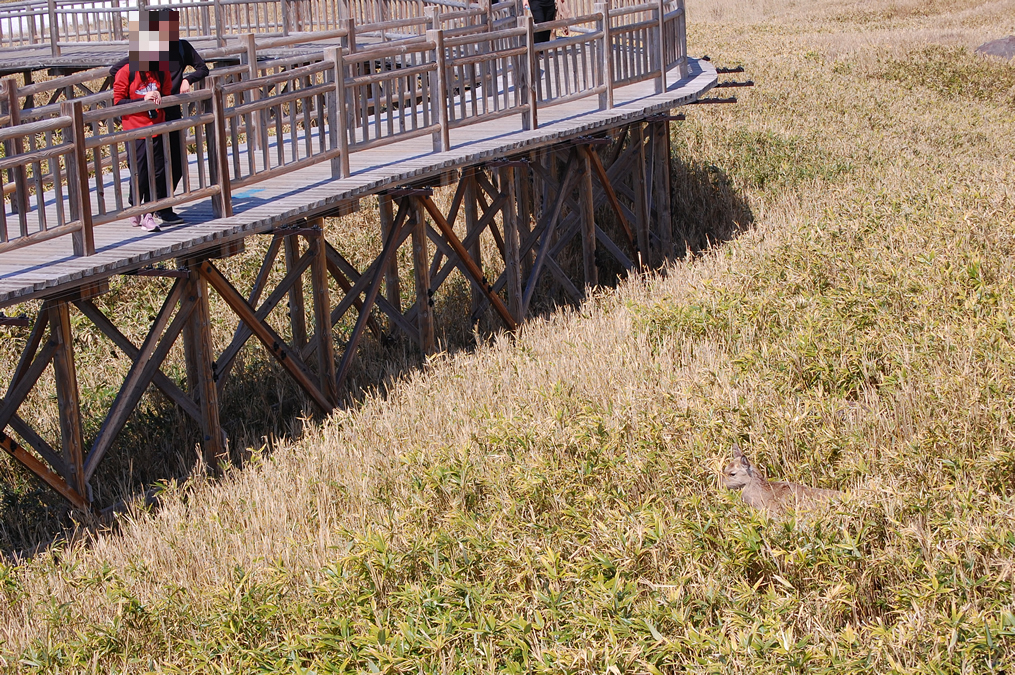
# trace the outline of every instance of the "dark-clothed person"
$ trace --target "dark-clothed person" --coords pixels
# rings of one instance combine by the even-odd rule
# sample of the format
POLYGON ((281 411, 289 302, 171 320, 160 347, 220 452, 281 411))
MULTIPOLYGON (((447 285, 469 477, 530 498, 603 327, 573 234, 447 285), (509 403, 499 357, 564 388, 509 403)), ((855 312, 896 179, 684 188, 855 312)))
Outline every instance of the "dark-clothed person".
MULTIPOLYGON (((117 105, 147 100, 159 104, 162 95, 168 95, 172 83, 168 71, 158 68, 160 61, 144 62, 144 68, 136 63, 123 66, 115 75, 113 87, 113 102, 117 105)), ((130 168, 137 180, 138 194, 135 195, 132 181, 130 193, 130 204, 142 204, 153 200, 150 190, 149 165, 147 158, 147 138, 134 139, 135 158, 130 168)), ((155 181, 157 199, 168 197, 164 172, 165 160, 162 136, 153 136, 152 141, 152 169, 155 181)), ((165 122, 165 111, 161 109, 125 114, 122 118, 122 125, 125 130, 134 130, 165 122)), ((131 218, 133 224, 149 231, 158 231, 150 213, 131 218)))
MULTIPOLYGON (((209 70, 203 58, 188 41, 179 39, 179 21, 177 12, 168 12, 168 21, 163 21, 168 29, 170 38, 168 58, 163 64, 171 77, 171 94, 188 93, 191 89, 191 85, 202 81, 209 75, 209 70), (183 75, 188 66, 194 71, 183 75)), ((169 137, 173 187, 174 193, 182 178, 184 166, 181 131, 172 131, 169 137)), ((184 221, 170 208, 159 210, 159 216, 167 223, 179 223, 184 221)), ((181 106, 169 106, 164 109, 166 121, 182 119, 181 106)), ((110 67, 110 74, 114 75, 129 62, 129 56, 110 67)))
MULTIPOLYGON (((530 10, 533 18, 533 22, 537 24, 555 20, 557 16, 557 8, 555 0, 530 0, 530 10)), ((551 30, 535 31, 534 40, 538 43, 550 41, 551 30)))

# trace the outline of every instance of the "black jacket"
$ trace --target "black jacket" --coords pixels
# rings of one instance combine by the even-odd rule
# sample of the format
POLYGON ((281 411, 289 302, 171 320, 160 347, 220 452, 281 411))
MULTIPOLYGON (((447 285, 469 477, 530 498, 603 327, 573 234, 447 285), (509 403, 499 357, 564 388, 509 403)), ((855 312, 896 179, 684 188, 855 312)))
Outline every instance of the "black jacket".
MULTIPOLYGON (((168 61, 168 69, 172 82, 172 94, 179 94, 182 80, 186 79, 192 84, 201 81, 209 75, 209 70, 204 60, 193 46, 187 40, 179 40, 178 44, 180 52, 179 58, 168 61), (183 72, 187 66, 191 66, 195 71, 184 76, 183 72)), ((120 69, 129 63, 129 57, 125 57, 111 66, 109 71, 111 76, 115 76, 120 69)))

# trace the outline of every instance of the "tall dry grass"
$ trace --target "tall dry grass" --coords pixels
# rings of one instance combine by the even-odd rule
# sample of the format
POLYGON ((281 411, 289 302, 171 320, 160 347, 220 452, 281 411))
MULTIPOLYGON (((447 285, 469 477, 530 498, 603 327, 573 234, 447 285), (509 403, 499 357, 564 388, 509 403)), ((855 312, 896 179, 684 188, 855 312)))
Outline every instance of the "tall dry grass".
POLYGON ((1012 65, 978 60, 963 46, 1015 31, 1015 15, 1006 2, 897 3, 882 17, 869 2, 689 3, 692 50, 726 64, 743 63, 758 84, 736 106, 696 109, 673 134, 683 179, 674 186, 684 238, 707 237, 697 222, 708 217, 730 242, 669 266, 664 275, 630 280, 581 306, 549 314, 519 331, 399 373, 385 390, 261 454, 216 484, 198 477, 165 485, 158 510, 135 509, 108 531, 84 531, 76 542, 51 547, 28 561, 0 566, 0 658, 8 671, 129 672, 865 672, 1010 672, 1014 666, 1015 487, 1015 299, 1015 96, 1012 65), (735 440, 773 477, 846 490, 846 500, 817 511, 771 521, 721 489, 717 474, 735 440), (702 15, 718 6, 765 10, 748 22, 702 15), (962 33, 965 42, 926 40, 931 23, 962 33), (893 39, 865 42, 866 31, 880 31, 893 39))

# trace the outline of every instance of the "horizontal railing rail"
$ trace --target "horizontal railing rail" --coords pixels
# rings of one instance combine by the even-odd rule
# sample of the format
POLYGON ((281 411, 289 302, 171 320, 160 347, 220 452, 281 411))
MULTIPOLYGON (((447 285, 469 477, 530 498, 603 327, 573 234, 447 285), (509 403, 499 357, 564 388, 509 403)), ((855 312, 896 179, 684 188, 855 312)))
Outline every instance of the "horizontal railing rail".
POLYGON ((53 56, 60 56, 64 48, 85 43, 128 44, 128 16, 137 10, 170 8, 180 12, 180 34, 182 38, 197 42, 214 41, 217 47, 225 47, 230 40, 248 33, 276 37, 287 37, 295 33, 309 34, 339 30, 348 19, 354 19, 367 35, 380 35, 384 40, 423 35, 427 29, 466 30, 480 25, 491 31, 502 26, 498 22, 521 15, 521 3, 515 0, 492 3, 488 0, 479 3, 448 0, 215 0, 146 2, 142 0, 31 0, 0 5, 0 51, 32 47, 49 48, 53 56), (445 16, 441 25, 427 25, 427 13, 432 10, 445 16))
MULTIPOLYGON (((258 51, 302 44, 312 37, 294 33, 258 41, 253 33, 216 50, 241 62, 214 69, 205 87, 155 103, 140 101, 113 107, 111 91, 96 89, 108 79, 108 70, 98 69, 24 87, 9 77, 0 88, 3 206, 0 212, 0 253, 71 233, 76 256, 94 254, 93 227, 209 198, 217 218, 233 214, 233 189, 282 178, 308 166, 329 162, 333 178, 350 176, 350 156, 359 151, 430 135, 433 152, 451 149, 451 130, 518 115, 522 130, 539 127, 539 110, 585 98, 598 97, 598 109, 611 109, 616 87, 653 79, 657 93, 665 88, 668 69, 687 70, 683 0, 664 0, 616 7, 598 2, 591 12, 535 25, 530 17, 512 17, 513 24, 494 29, 490 18, 504 3, 428 9, 423 24, 413 17, 388 19, 393 24, 426 28, 423 34, 362 47, 356 38, 366 26, 344 17, 307 51, 278 58, 262 59, 258 51), (180 105, 181 117, 138 129, 122 129, 122 117, 180 105), (556 30, 561 37, 536 44, 535 31, 556 30), (459 31, 470 26, 455 21, 482 21, 482 32, 459 31), (183 171, 173 178, 173 152, 180 156, 183 171)), ((209 3, 189 3, 200 9, 209 3)))

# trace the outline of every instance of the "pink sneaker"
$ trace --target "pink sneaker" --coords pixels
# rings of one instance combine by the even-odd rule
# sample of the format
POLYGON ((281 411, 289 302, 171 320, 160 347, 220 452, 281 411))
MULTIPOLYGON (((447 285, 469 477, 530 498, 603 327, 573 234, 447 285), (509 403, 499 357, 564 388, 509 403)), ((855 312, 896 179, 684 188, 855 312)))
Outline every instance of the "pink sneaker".
POLYGON ((142 217, 140 216, 133 216, 129 218, 131 225, 134 227, 138 227, 141 225, 142 217))
POLYGON ((140 227, 148 232, 160 232, 161 230, 157 223, 155 222, 153 214, 149 213, 142 215, 140 227))

